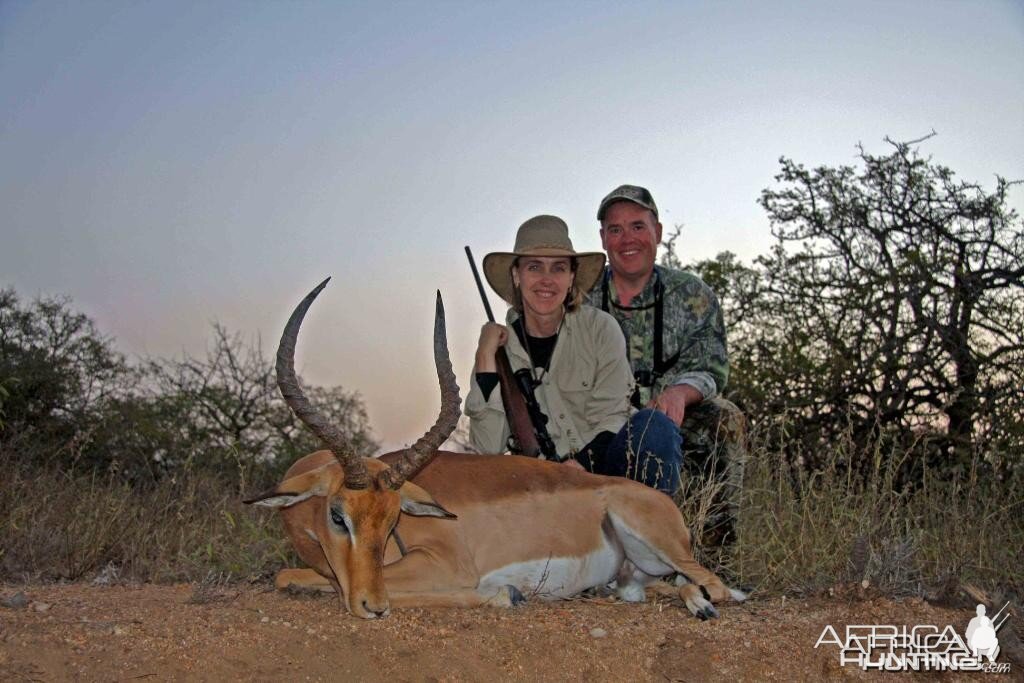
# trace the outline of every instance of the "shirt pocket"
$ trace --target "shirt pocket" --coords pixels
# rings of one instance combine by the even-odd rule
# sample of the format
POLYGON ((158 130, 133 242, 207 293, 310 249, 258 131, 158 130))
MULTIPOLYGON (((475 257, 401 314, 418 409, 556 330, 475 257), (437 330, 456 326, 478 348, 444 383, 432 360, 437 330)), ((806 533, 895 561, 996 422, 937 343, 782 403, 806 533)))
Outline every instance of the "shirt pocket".
POLYGON ((595 368, 588 368, 582 363, 576 362, 571 372, 560 375, 557 379, 556 384, 566 408, 570 413, 578 428, 583 429, 590 427, 595 419, 590 406, 594 392, 594 380, 595 368))
POLYGON ((566 399, 570 396, 589 395, 593 390, 594 377, 596 373, 596 367, 588 367, 593 364, 581 363, 581 359, 576 358, 572 365, 559 374, 555 381, 557 387, 561 395, 566 399))

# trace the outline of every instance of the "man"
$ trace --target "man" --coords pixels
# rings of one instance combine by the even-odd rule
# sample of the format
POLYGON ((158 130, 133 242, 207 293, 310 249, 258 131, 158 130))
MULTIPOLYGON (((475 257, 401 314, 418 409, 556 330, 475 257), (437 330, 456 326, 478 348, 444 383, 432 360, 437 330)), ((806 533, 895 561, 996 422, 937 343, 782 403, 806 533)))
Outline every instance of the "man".
POLYGON ((653 407, 665 413, 681 429, 683 461, 687 473, 714 477, 719 489, 705 527, 705 542, 728 543, 733 537, 741 487, 745 446, 745 419, 733 404, 719 397, 728 380, 729 369, 725 329, 720 306, 712 290, 697 275, 655 265, 656 253, 663 235, 657 207, 651 193, 643 187, 623 184, 602 199, 597 213, 602 241, 609 263, 604 275, 588 296, 588 303, 611 313, 622 329, 627 341, 627 352, 637 387, 633 400, 635 407, 653 407))

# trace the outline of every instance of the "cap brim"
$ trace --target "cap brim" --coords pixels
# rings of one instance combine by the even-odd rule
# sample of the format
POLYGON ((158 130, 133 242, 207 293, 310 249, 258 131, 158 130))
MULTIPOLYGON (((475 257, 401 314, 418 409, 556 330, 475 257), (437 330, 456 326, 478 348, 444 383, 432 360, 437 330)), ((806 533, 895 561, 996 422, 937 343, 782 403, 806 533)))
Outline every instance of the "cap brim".
POLYGON ((628 196, 617 196, 606 198, 600 205, 597 214, 597 220, 601 222, 609 206, 618 202, 629 202, 651 211, 654 215, 656 220, 659 219, 657 209, 653 206, 628 196))

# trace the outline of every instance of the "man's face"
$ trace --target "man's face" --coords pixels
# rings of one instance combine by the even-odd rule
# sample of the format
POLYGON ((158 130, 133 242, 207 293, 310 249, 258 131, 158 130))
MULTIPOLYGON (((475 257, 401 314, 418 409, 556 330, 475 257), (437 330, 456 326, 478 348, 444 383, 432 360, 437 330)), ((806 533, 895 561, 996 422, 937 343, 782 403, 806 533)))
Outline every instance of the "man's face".
POLYGON ((630 278, 638 278, 650 275, 653 270, 657 248, 661 241, 662 226, 655 218, 652 211, 630 201, 620 201, 609 206, 605 211, 601 229, 602 244, 607 254, 613 273, 619 276, 630 278))

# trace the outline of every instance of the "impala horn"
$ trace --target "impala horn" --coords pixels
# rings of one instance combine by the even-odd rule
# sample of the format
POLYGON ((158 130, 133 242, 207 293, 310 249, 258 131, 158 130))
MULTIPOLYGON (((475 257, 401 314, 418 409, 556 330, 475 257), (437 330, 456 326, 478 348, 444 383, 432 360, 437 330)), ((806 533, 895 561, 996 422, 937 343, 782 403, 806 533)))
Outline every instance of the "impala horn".
POLYGON ((312 406, 300 387, 294 368, 294 357, 296 338, 303 319, 312 302, 329 282, 329 276, 307 295, 294 310, 286 325, 277 351, 276 370, 278 386, 286 403, 296 415, 325 445, 337 459, 345 475, 344 486, 349 489, 358 490, 365 489, 369 484, 367 469, 362 457, 351 453, 351 448, 347 445, 345 436, 318 411, 312 406))
POLYGON ((460 414, 461 399, 450 359, 447 345, 444 309, 440 291, 437 291, 434 330, 434 357, 441 393, 441 407, 439 416, 433 427, 429 430, 414 444, 403 452, 399 459, 388 469, 379 474, 381 484, 395 491, 409 478, 413 476, 435 456, 437 448, 447 439, 456 427, 460 414))

